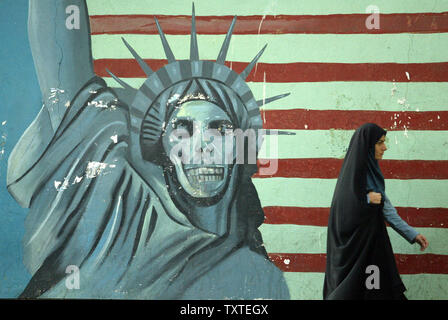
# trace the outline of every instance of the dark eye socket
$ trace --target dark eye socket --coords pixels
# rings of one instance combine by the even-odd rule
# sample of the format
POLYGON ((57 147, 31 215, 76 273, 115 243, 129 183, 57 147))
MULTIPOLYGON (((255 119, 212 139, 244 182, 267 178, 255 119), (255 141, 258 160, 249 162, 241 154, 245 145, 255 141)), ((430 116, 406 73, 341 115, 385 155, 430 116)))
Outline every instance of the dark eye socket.
POLYGON ((176 119, 172 124, 174 130, 179 129, 184 129, 189 133, 190 137, 193 135, 193 123, 191 120, 185 119, 176 119))
POLYGON ((226 133, 226 130, 232 130, 234 129, 233 125, 230 121, 226 120, 217 120, 210 122, 209 126, 208 124, 209 129, 215 129, 223 135, 226 133))

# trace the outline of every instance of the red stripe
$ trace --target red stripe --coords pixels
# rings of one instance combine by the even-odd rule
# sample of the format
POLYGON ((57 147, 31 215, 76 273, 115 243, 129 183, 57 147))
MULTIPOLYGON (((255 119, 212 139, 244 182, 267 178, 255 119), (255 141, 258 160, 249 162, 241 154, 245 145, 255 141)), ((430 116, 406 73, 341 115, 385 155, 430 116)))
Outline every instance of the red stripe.
MULTIPOLYGON (((267 168, 276 169, 275 173, 267 175, 259 172, 252 177, 256 178, 268 178, 275 177, 300 178, 334 179, 338 177, 340 169, 344 159, 328 158, 296 158, 294 159, 258 159, 259 168, 267 168)), ((383 174, 386 179, 398 179, 402 180, 413 179, 448 179, 448 160, 381 160, 380 164, 383 174)))
MULTIPOLYGON (((448 274, 448 255, 426 254, 395 254, 396 263, 400 274, 418 274, 422 273, 433 274, 448 274)), ((283 253, 270 253, 269 258, 284 272, 325 272, 326 266, 326 254, 305 254, 283 253)))
MULTIPOLYGON (((365 81, 410 82, 405 74, 408 72, 412 82, 448 82, 448 62, 432 63, 413 63, 409 64, 389 63, 308 63, 295 62, 297 63, 258 63, 246 80, 250 82, 271 82, 275 83, 298 82, 317 82, 340 81, 365 81)), ((137 62, 132 59, 99 59, 94 61, 94 70, 97 75, 103 77, 108 77, 107 68, 118 77, 143 78, 145 74, 139 67, 137 62)), ((167 64, 167 60, 152 59, 147 59, 146 62, 154 71, 167 64)), ((236 72, 241 73, 248 64, 247 62, 227 62, 226 64, 236 72)))
MULTIPOLYGON (((420 13, 380 14, 380 29, 367 29, 366 20, 369 14, 344 14, 322 15, 268 15, 238 16, 233 34, 355 34, 372 33, 376 34, 397 33, 431 33, 448 32, 448 13, 420 13)), ((153 15, 98 15, 90 17, 91 30, 92 34, 158 34, 153 15)), ((225 34, 234 16, 196 16, 196 26, 198 34, 225 34)), ((166 15, 157 17, 165 33, 175 35, 189 35, 191 30, 191 16, 180 15, 176 16, 166 15)))
POLYGON ((407 207, 409 208, 401 207, 397 208, 398 213, 406 222, 412 226, 417 227, 429 227, 444 228, 448 228, 448 208, 415 208, 407 207))
POLYGON ((284 272, 325 272, 326 266, 326 254, 309 254, 287 253, 268 253, 269 257, 271 261, 275 263, 280 270, 284 272))
POLYGON ((264 128, 269 129, 282 129, 301 130, 305 129, 316 130, 324 130, 335 129, 352 130, 367 122, 373 122, 390 131, 415 130, 448 130, 448 111, 431 111, 423 112, 401 111, 389 111, 359 110, 354 111, 346 110, 319 110, 297 109, 289 110, 263 110, 261 113, 264 123, 264 128))
POLYGON ((265 214, 265 224, 293 224, 297 225, 320 226, 328 226, 329 208, 321 207, 291 207, 271 206, 262 208, 265 214))
MULTIPOLYGON (((289 224, 315 226, 328 226, 328 221, 330 208, 320 207, 294 207, 268 206, 263 208, 265 215, 265 219, 264 223, 269 224, 289 224)), ((396 207, 397 211, 401 218, 409 224, 414 227, 443 228, 448 228, 448 208, 424 208, 402 207, 396 207)))

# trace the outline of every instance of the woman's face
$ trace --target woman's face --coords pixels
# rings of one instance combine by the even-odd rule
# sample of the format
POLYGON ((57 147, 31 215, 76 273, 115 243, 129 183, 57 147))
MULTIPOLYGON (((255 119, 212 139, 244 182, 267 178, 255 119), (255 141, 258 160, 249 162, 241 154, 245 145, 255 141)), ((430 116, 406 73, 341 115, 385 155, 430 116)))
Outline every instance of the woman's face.
POLYGON ((384 152, 388 149, 387 148, 385 142, 385 140, 386 138, 384 134, 377 142, 375 145, 375 159, 377 160, 381 160, 383 157, 384 152))

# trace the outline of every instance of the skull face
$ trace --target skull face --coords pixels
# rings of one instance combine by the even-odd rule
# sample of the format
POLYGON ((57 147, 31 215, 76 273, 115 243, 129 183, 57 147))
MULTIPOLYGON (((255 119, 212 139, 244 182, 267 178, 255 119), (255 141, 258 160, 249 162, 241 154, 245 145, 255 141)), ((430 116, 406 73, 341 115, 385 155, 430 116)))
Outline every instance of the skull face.
POLYGON ((226 112, 216 105, 210 102, 202 100, 197 100, 184 103, 174 111, 169 119, 162 137, 162 142, 165 153, 169 156, 171 161, 174 166, 177 180, 185 192, 195 198, 210 198, 222 193, 230 180, 234 149, 227 138, 234 127, 226 112))

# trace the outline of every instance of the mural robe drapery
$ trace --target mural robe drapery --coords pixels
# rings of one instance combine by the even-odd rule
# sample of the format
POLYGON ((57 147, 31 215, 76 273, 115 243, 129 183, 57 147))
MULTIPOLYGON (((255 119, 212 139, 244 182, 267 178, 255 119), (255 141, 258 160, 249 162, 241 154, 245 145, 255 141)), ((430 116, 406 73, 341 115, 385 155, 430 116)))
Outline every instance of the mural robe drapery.
POLYGON ((151 172, 140 172, 130 160, 129 118, 127 106, 119 102, 115 93, 99 78, 94 78, 82 88, 68 106, 58 112, 50 103, 46 103, 35 120, 22 137, 10 157, 8 171, 8 190, 21 205, 30 208, 26 221, 26 231, 24 241, 24 263, 33 277, 21 297, 168 299, 253 299, 257 298, 288 299, 289 293, 283 275, 268 258, 262 246, 258 225, 263 221, 262 210, 250 177, 244 176, 242 167, 235 166, 238 174, 229 187, 235 190, 228 211, 228 229, 224 237, 196 228, 189 220, 186 213, 175 206, 166 187, 162 169, 147 162, 151 172), (70 289, 66 287, 67 269, 70 265, 79 268, 79 289, 70 289), (250 191, 257 201, 251 204, 243 200, 247 195, 250 191))

